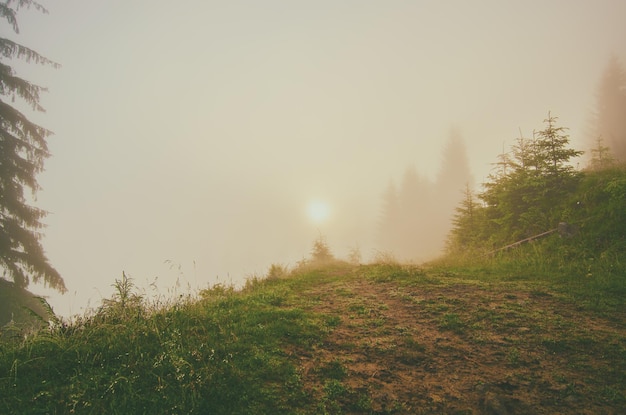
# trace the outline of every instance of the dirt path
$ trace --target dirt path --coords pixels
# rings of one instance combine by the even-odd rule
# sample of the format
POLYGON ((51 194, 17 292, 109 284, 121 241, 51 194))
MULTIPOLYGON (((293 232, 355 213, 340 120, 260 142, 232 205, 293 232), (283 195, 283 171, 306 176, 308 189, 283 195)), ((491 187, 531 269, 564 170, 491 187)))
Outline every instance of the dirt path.
POLYGON ((327 393, 333 379, 345 386, 355 399, 368 399, 376 413, 514 414, 624 414, 621 401, 626 394, 626 328, 624 315, 608 320, 561 301, 550 293, 515 289, 505 285, 483 285, 458 282, 431 284, 400 285, 392 282, 377 282, 358 276, 319 285, 305 295, 318 299, 311 307, 315 311, 329 316, 337 321, 325 343, 315 348, 313 353, 301 354, 302 378, 314 394, 327 393))

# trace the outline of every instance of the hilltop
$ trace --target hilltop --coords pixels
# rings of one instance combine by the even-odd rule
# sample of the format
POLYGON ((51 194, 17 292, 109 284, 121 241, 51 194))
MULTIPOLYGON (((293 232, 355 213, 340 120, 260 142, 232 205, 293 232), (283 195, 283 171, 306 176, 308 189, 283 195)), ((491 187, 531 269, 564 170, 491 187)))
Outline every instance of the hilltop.
POLYGON ((23 340, 2 343, 0 349, 0 413, 86 413, 339 414, 454 414, 621 413, 626 406, 626 315, 622 302, 610 298, 597 302, 584 300, 580 295, 553 281, 500 275, 485 271, 464 273, 436 266, 426 267, 380 264, 358 266, 335 262, 321 266, 310 266, 249 281, 241 292, 219 285, 164 307, 149 306, 132 292, 130 281, 117 281, 118 294, 91 317, 23 340))

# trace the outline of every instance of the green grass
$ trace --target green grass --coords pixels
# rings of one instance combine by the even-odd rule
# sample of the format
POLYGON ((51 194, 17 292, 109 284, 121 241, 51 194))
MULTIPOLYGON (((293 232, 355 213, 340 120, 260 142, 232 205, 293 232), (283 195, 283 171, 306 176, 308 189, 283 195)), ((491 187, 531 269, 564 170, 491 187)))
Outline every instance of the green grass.
MULTIPOLYGON (((625 391, 619 385, 626 381, 626 337, 596 338, 593 334, 578 328, 575 318, 562 317, 557 310, 540 307, 543 302, 559 301, 604 316, 623 310, 624 298, 611 290, 620 283, 613 275, 599 280, 550 274, 509 261, 465 265, 437 263, 422 267, 382 264, 356 267, 334 262, 321 268, 305 267, 290 273, 276 272, 266 279, 252 278, 241 291, 219 285, 164 306, 149 304, 134 293, 130 280, 116 281, 117 294, 92 315, 27 338, 13 338, 0 342, 0 414, 38 414, 190 414, 272 414, 415 413, 408 401, 394 395, 381 400, 372 374, 364 383, 355 382, 363 354, 408 368, 432 367, 439 353, 448 353, 456 360, 471 350, 492 347, 494 335, 507 347, 492 353, 505 368, 525 382, 540 385, 539 375, 523 371, 544 356, 565 356, 569 365, 550 375, 564 397, 589 393, 572 379, 575 373, 586 373, 597 399, 616 407, 626 403, 625 391), (374 285, 390 303, 363 295, 358 286, 365 283, 374 285), (592 356, 601 356, 614 364, 602 369, 592 365, 592 356), (401 306, 414 313, 397 322, 393 311, 401 306), (438 332, 435 339, 425 338, 427 326, 438 332), (339 344, 333 334, 339 329, 344 337, 339 344)), ((429 406, 445 413, 445 406, 429 406)))
MULTIPOLYGON (((290 282, 267 281, 253 283, 240 293, 220 286, 202 291, 198 300, 182 301, 166 309, 152 310, 136 301, 124 304, 114 301, 95 315, 50 333, 42 333, 20 344, 2 344, 0 351, 0 390, 7 392, 0 395, 0 413, 22 413, 25 404, 29 405, 29 413, 243 413, 293 413, 294 408, 307 407, 308 397, 303 392, 294 358, 286 352, 291 347, 310 349, 335 322, 288 304, 297 296, 289 287, 290 282)), ((304 275, 298 284, 305 284, 316 275, 304 275)))
POLYGON ((445 257, 432 262, 425 269, 430 273, 438 273, 445 276, 477 281, 498 283, 507 282, 516 282, 525 287, 532 287, 538 292, 552 291, 575 301, 583 307, 599 311, 613 312, 623 310, 626 305, 626 251, 594 251, 587 248, 588 241, 574 238, 570 240, 554 236, 489 256, 465 258, 459 257, 445 257))

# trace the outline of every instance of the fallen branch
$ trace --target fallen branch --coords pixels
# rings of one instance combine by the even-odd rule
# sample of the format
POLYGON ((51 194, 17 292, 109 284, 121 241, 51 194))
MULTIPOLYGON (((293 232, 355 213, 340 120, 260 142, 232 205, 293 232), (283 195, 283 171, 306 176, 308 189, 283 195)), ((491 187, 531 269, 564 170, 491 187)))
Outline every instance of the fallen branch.
POLYGON ((559 229, 557 228, 550 230, 537 235, 532 236, 505 246, 492 251, 488 252, 485 256, 491 255, 497 252, 518 246, 524 243, 546 236, 555 232, 559 229))

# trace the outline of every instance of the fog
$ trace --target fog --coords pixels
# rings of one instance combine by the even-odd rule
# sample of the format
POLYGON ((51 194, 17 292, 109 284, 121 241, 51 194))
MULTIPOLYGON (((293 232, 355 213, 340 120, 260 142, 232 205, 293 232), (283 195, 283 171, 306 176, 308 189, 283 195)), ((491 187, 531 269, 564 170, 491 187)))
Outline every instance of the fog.
MULTIPOLYGON (((392 248, 381 234, 386 192, 394 185, 399 191, 411 173, 434 193, 451 166, 446 160, 446 143, 455 134, 465 148, 468 178, 456 177, 444 193, 461 195, 466 182, 483 183, 502 149, 520 135, 541 128, 549 110, 559 118, 559 124, 568 127, 573 146, 583 149, 596 86, 611 54, 626 58, 625 1, 366 1, 167 1, 68 0, 45 3, 51 14, 21 13, 19 41, 63 65, 59 71, 31 65, 20 70, 20 76, 50 88, 41 102, 48 112, 32 117, 56 134, 48 140, 52 155, 39 179, 42 189, 35 204, 49 212, 43 244, 50 261, 64 277, 69 292, 63 296, 33 285, 31 289, 49 296, 55 311, 63 315, 80 314, 112 294, 111 284, 125 272, 144 288, 154 281, 161 293, 222 283, 241 284, 249 275, 263 275, 273 262, 292 267, 309 254, 314 240, 322 234, 337 258, 358 246, 365 261, 392 248), (311 203, 326 205, 327 217, 311 217, 311 203)), ((421 199, 441 201, 441 209, 431 202, 419 222, 445 224, 417 232, 432 238, 397 250, 401 260, 422 260, 437 254, 445 236, 441 230, 450 218, 450 203, 425 191, 421 199)))

